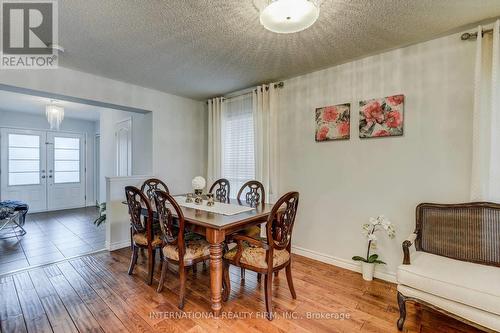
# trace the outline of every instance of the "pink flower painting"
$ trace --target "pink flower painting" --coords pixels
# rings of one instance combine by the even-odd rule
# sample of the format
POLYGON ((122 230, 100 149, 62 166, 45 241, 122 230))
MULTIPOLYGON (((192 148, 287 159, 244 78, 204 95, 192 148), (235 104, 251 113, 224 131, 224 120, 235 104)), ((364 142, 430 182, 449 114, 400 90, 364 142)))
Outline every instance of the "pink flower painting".
POLYGON ((343 104, 339 105, 322 107, 315 110, 316 122, 316 133, 315 138, 317 142, 345 139, 350 139, 350 104, 343 104))
POLYGON ((391 136, 399 136, 403 135, 403 125, 404 103, 405 96, 401 94, 388 97, 362 101, 359 103, 360 107, 359 136, 362 138, 382 137, 391 136))

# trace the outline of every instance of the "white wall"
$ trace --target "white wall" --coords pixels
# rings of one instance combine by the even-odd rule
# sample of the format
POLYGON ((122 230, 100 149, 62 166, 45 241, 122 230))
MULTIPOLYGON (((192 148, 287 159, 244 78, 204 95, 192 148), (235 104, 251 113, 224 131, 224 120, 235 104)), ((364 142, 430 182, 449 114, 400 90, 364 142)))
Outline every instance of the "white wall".
POLYGON ((106 199, 106 187, 105 177, 116 177, 116 148, 115 127, 116 123, 129 118, 132 120, 132 175, 150 175, 153 173, 152 168, 153 159, 152 158, 152 149, 153 145, 152 140, 152 125, 152 113, 150 112, 145 114, 108 109, 105 111, 101 112, 99 125, 100 141, 101 146, 100 157, 100 198, 106 199))
MULTIPOLYGON (((66 68, 60 68, 55 70, 0 71, 0 84, 36 90, 48 93, 57 94, 125 106, 152 111, 153 131, 152 155, 153 161, 153 173, 166 182, 173 193, 182 193, 190 190, 191 179, 197 175, 206 175, 206 154, 207 118, 203 103, 150 89, 66 68)), ((123 230, 129 230, 129 220, 120 221, 123 230)), ((116 244, 127 241, 113 238, 116 244)), ((102 174, 100 179, 108 175, 102 174)), ((127 233, 117 233, 122 235, 127 233)))
MULTIPOLYGON (((95 191, 94 187, 95 183, 94 178, 94 144, 96 129, 96 122, 78 119, 66 118, 62 122, 60 130, 64 132, 83 133, 85 134, 87 139, 86 152, 86 166, 87 170, 86 181, 86 194, 87 198, 86 202, 88 206, 95 205, 95 191)), ((20 112, 16 111, 0 110, 0 127, 24 128, 29 129, 50 130, 50 127, 44 114, 38 115, 20 112)))
POLYGON ((58 94, 152 111, 153 127, 153 172, 158 176, 166 180, 173 192, 183 192, 189 190, 192 177, 199 174, 204 175, 206 171, 206 141, 207 131, 206 126, 207 116, 204 110, 204 103, 142 87, 66 68, 60 68, 55 70, 9 71, 0 71, 0 84, 58 94))
POLYGON ((287 80, 281 94, 280 117, 280 176, 281 192, 294 189, 300 191, 301 198, 298 216, 293 238, 297 252, 352 269, 358 268, 350 259, 353 255, 363 255, 366 251, 366 244, 360 232, 361 226, 369 217, 384 214, 397 225, 397 239, 391 241, 381 234, 378 251, 388 265, 380 268, 380 276, 390 279, 402 260, 401 242, 414 230, 416 205, 422 202, 436 202, 451 203, 468 201, 471 165, 471 147, 473 92, 474 43, 460 41, 459 34, 449 36, 287 80), (388 96, 400 93, 406 95, 404 137, 358 139, 359 100, 388 96), (315 124, 314 117, 315 107, 351 102, 351 139, 346 141, 316 143, 314 139, 315 124))

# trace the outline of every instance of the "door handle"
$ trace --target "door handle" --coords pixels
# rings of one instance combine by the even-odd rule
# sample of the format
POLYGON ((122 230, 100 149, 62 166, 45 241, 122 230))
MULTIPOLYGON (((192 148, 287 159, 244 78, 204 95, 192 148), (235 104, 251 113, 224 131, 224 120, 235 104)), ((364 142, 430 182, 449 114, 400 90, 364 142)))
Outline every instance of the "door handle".
POLYGON ((52 175, 49 175, 49 178, 52 178, 52 175))
POLYGON ((47 177, 44 175, 40 177, 43 179, 45 179, 47 177))

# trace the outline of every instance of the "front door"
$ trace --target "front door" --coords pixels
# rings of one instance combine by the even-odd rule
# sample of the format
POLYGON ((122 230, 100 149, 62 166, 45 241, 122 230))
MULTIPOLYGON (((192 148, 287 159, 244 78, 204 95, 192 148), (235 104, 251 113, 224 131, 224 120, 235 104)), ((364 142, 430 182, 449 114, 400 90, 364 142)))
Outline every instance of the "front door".
POLYGON ((1 200, 18 200, 26 202, 30 205, 30 211, 43 211, 47 210, 46 190, 47 186, 46 159, 46 132, 40 131, 9 129, 1 129, 0 133, 1 137, 1 171, 1 200))
POLYGON ((15 129, 5 129, 1 130, 1 176, 0 180, 1 190, 1 200, 19 200, 28 203, 30 207, 30 212, 35 212, 84 207, 86 202, 85 193, 85 137, 81 134, 73 134, 15 129))
POLYGON ((56 132, 47 132, 47 168, 48 172, 47 185, 47 203, 49 211, 54 210, 82 207, 85 206, 85 185, 84 146, 85 140, 83 134, 64 134, 56 132))

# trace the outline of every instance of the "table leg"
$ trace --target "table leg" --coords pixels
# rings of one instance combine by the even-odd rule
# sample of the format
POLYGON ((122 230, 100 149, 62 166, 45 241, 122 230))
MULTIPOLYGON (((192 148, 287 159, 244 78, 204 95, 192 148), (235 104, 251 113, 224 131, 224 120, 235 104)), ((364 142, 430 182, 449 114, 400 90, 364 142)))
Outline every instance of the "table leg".
POLYGON ((223 266, 222 260, 223 250, 223 243, 225 236, 224 231, 212 229, 208 229, 206 234, 207 240, 210 244, 210 274, 211 296, 211 308, 213 312, 216 317, 220 314, 222 306, 221 302, 222 298, 222 288, 223 266))

